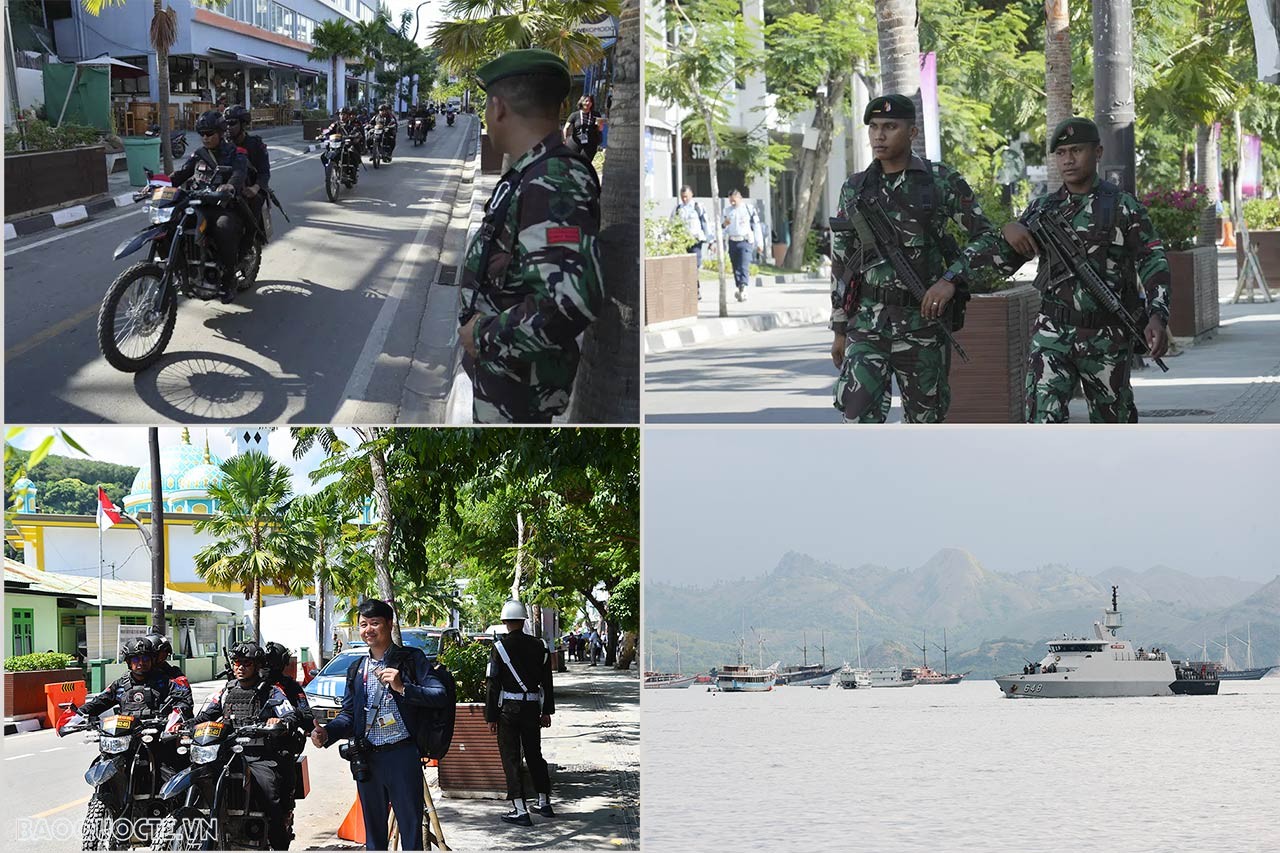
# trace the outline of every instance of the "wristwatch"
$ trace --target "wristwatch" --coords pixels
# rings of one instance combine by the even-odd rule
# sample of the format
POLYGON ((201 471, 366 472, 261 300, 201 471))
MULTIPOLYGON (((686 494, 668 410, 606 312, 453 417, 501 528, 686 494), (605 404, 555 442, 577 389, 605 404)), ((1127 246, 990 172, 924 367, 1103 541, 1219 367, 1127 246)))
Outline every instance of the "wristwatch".
POLYGON ((954 283, 957 278, 958 278, 959 274, 956 270, 948 269, 942 277, 946 281, 954 283))

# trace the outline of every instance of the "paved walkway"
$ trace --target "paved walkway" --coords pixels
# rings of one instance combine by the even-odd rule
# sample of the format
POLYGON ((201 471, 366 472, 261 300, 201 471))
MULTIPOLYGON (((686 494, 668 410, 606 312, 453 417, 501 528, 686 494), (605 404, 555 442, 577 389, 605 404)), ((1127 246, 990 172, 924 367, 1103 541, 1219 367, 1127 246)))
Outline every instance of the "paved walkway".
MULTIPOLYGON (((506 800, 456 799, 445 797, 436 785, 434 769, 427 772, 446 843, 452 850, 525 850, 537 848, 639 850, 640 689, 637 671, 624 672, 602 666, 570 663, 568 672, 555 674, 556 708, 551 728, 543 730, 543 753, 551 767, 552 800, 557 816, 552 820, 535 815, 532 829, 503 824, 499 816, 511 808, 506 800)), ((359 849, 357 845, 337 838, 336 831, 356 796, 346 762, 339 757, 336 748, 318 750, 308 746, 311 768, 312 795, 298 804, 295 814, 296 838, 292 849, 359 849)))

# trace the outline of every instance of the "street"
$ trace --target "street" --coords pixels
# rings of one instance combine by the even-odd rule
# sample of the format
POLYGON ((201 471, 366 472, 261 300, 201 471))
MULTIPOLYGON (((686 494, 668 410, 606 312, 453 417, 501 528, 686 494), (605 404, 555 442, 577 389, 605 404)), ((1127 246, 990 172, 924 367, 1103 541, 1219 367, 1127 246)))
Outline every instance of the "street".
MULTIPOLYGON (((645 421, 652 423, 841 423, 840 413, 832 407, 832 388, 837 374, 829 355, 832 336, 824 323, 807 323, 764 331, 750 331, 646 356, 645 421)), ((1134 371, 1133 386, 1141 420, 1163 423, 1235 423, 1280 421, 1280 340, 1273 331, 1280 318, 1280 302, 1228 304, 1237 284, 1234 256, 1223 251, 1219 255, 1220 326, 1212 335, 1165 358, 1170 372, 1162 374, 1153 366, 1134 371)), ((752 302, 733 310, 744 313, 765 302, 772 311, 783 305, 808 305, 818 297, 797 289, 803 296, 775 296, 767 288, 752 288, 752 302)), ((1072 423, 1088 423, 1087 405, 1082 398, 1073 400, 1070 409, 1072 423)), ((711 296, 700 305, 700 326, 715 322, 711 296)), ((896 386, 888 422, 900 422, 903 414, 896 386)))
MULTIPOLYGON (((335 204, 325 198, 319 153, 308 154, 296 128, 287 136, 266 136, 272 160, 271 184, 293 223, 273 210, 274 239, 266 246, 257 285, 228 305, 180 298, 174 336, 160 362, 136 375, 116 371, 99 355, 95 323, 102 296, 117 273, 143 257, 141 252, 115 262, 110 258, 116 246, 145 225, 139 204, 64 231, 52 230, 5 242, 6 421, 79 423, 230 422, 362 423, 398 421, 410 366, 427 361, 426 371, 444 371, 449 340, 444 325, 423 322, 433 285, 443 276, 451 284, 466 225, 454 212, 463 173, 463 163, 475 153, 479 122, 464 114, 453 128, 441 122, 421 148, 412 147, 402 123, 392 164, 361 172, 359 183, 335 204), (440 339, 419 347, 423 327, 440 339)), ((430 316, 452 313, 453 289, 446 286, 436 295, 430 316)))

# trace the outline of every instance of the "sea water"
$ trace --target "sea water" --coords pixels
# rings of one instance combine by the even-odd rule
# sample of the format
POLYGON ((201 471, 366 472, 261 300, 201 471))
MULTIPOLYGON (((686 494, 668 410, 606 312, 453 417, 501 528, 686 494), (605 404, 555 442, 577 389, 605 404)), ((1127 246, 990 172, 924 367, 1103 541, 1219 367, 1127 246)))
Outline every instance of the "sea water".
POLYGON ((780 687, 769 693, 714 693, 702 688, 643 691, 642 849, 649 851, 726 850, 736 849, 874 851, 1280 851, 1280 678, 1222 683, 1220 695, 1106 699, 1005 699, 994 681, 857 690, 780 687))

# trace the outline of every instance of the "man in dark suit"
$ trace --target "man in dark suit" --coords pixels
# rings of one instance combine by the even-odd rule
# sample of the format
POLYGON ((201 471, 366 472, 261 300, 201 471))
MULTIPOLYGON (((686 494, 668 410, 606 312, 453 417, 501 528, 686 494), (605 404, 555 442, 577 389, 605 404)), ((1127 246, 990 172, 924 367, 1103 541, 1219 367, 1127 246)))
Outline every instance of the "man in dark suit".
POLYGON ((370 598, 358 607, 360 636, 369 646, 369 657, 356 660, 347 671, 342 711, 327 725, 314 727, 311 740, 322 748, 341 738, 349 738, 351 752, 362 754, 362 759, 350 758, 364 815, 367 850, 386 850, 388 845, 388 807, 395 809, 403 850, 423 850, 424 791, 419 741, 426 729, 424 722, 430 708, 444 708, 450 701, 445 685, 432 673, 428 660, 420 649, 394 645, 391 639, 394 614, 387 602, 370 598))
POLYGON ((504 821, 522 826, 532 826, 520 772, 522 748, 539 799, 536 811, 544 817, 555 817, 549 798, 551 788, 548 767, 541 751, 541 728, 549 727, 554 709, 554 698, 549 650, 544 642, 524 632, 526 612, 522 602, 511 600, 504 605, 501 616, 508 633, 496 639, 488 667, 485 717, 491 732, 496 733, 508 789, 507 794, 514 809, 501 817, 504 821))

